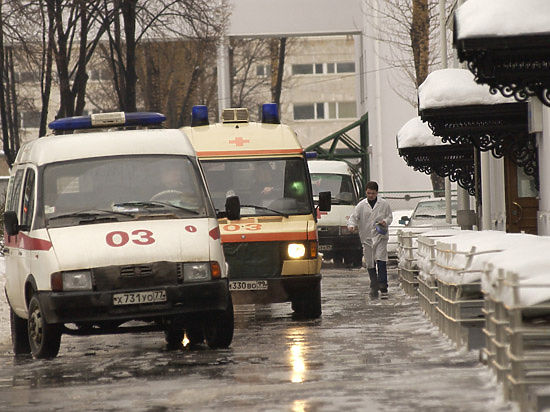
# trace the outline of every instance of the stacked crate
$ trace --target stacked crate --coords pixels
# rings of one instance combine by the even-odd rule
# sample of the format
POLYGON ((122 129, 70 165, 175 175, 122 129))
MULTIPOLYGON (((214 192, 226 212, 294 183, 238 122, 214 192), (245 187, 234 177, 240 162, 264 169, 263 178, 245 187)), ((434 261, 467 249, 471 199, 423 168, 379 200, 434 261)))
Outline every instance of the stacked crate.
POLYGON ((484 298, 481 288, 481 270, 473 268, 472 263, 475 257, 489 253, 497 253, 502 250, 487 250, 477 251, 474 245, 467 251, 458 250, 456 243, 447 243, 438 241, 435 248, 436 256, 434 264, 437 281, 437 289, 436 294, 438 302, 437 309, 438 315, 437 324, 442 332, 448 336, 458 347, 465 346, 469 349, 482 348, 484 344, 483 337, 483 327, 485 323, 484 313, 487 309, 484 304, 484 298), (478 279, 474 281, 465 281, 461 279, 478 279))
POLYGON ((398 276, 402 288, 406 294, 412 297, 416 296, 416 291, 418 284, 417 278, 418 272, 418 267, 416 263, 416 242, 417 234, 411 231, 400 230, 397 234, 398 242, 398 276))
POLYGON ((506 302, 503 306, 503 315, 508 323, 505 332, 508 344, 504 355, 509 366, 509 372, 506 376, 505 384, 506 394, 510 399, 518 402, 525 411, 528 400, 528 393, 537 387, 550 386, 550 301, 543 302, 532 305, 522 305, 520 299, 520 290, 543 288, 550 289, 550 279, 538 283, 520 284, 518 274, 511 272, 507 272, 503 283, 503 287, 512 289, 512 302, 506 302))
POLYGON ((432 274, 432 269, 435 259, 435 246, 436 240, 428 236, 423 235, 419 236, 417 241, 418 247, 419 272, 418 281, 418 289, 419 305, 431 322, 435 324, 437 313, 437 296, 436 298, 437 284, 435 278, 432 274))

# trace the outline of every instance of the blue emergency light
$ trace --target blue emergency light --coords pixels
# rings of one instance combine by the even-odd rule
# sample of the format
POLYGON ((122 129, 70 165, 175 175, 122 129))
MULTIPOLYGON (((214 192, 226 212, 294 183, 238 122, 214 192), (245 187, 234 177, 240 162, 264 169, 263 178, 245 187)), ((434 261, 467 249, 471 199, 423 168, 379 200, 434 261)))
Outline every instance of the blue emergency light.
POLYGON ((208 125, 209 124, 208 115, 208 110, 207 106, 203 105, 196 105, 192 107, 192 114, 191 125, 192 127, 208 125))
POLYGON ((268 103, 262 105, 262 123, 275 124, 279 124, 280 122, 278 110, 278 105, 275 103, 268 103))
POLYGON ((317 158, 318 154, 316 151, 312 151, 310 152, 305 152, 306 158, 309 159, 317 158))
POLYGON ((96 128, 116 126, 152 126, 160 124, 167 119, 163 114, 152 112, 133 112, 129 113, 121 112, 112 112, 110 113, 100 113, 83 116, 68 117, 55 120, 49 123, 48 127, 53 130, 58 131, 67 131, 72 130, 96 128))

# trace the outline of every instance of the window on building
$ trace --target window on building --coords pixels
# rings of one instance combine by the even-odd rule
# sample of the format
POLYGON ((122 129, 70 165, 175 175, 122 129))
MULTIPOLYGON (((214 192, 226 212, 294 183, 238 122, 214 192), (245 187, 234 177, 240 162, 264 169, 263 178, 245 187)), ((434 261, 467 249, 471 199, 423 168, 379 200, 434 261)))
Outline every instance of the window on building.
POLYGON ((335 73, 335 64, 333 63, 327 63, 327 73, 335 73))
POLYGON ((323 64, 321 63, 314 65, 315 69, 315 74, 323 74, 324 72, 323 68, 323 64))
POLYGON ((353 62, 342 62, 336 64, 337 73, 354 73, 355 71, 355 63, 353 62))
POLYGON ((293 64, 292 67, 292 74, 295 75, 313 74, 313 64, 293 64))
POLYGON ((21 116, 22 122, 22 127, 25 128, 38 128, 40 125, 40 112, 38 111, 29 111, 25 112, 22 112, 21 116))
POLYGON ((315 107, 313 103, 309 104, 294 104, 293 108, 294 116, 294 120, 303 120, 314 119, 315 117, 315 107))
POLYGON ((324 103, 316 103, 316 119, 324 119, 325 117, 324 103))
POLYGON ((356 116, 356 103, 354 102, 338 102, 338 118, 355 118, 356 116))
POLYGON ((270 65, 266 64, 261 64, 256 66, 256 75, 262 77, 269 76, 271 72, 270 65))
POLYGON ((39 77, 38 73, 26 71, 22 71, 24 72, 19 72, 19 81, 23 83, 37 82, 39 81, 39 77))

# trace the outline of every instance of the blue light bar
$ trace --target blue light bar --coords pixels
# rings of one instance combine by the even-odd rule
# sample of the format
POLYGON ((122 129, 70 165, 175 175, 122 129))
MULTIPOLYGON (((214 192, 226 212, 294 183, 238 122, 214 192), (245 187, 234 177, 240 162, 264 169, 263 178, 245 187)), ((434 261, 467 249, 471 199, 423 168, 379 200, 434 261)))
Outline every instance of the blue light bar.
POLYGON ((208 125, 209 124, 208 115, 208 110, 207 106, 203 105, 196 105, 192 107, 192 116, 191 125, 192 127, 208 125))
POLYGON ((318 154, 316 151, 312 151, 314 152, 305 152, 306 158, 308 159, 317 158, 318 154))
POLYGON ((48 127, 53 130, 58 131, 63 131, 118 126, 151 126, 160 124, 167 119, 163 114, 152 112, 134 112, 130 113, 118 112, 101 113, 84 116, 77 116, 57 119, 49 123, 48 127))
POLYGON ((275 103, 268 103, 262 105, 262 123, 275 124, 279 124, 280 122, 278 110, 278 105, 275 103))

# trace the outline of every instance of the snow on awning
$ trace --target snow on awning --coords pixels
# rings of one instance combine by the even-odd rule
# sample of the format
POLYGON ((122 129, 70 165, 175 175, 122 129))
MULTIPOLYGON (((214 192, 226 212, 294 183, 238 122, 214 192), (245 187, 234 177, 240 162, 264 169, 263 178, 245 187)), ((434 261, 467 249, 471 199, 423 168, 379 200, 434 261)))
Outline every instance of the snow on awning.
POLYGON ((420 116, 416 116, 404 124, 397 134, 397 145, 398 149, 410 147, 436 146, 445 144, 439 136, 435 136, 427 124, 421 120, 420 116))
POLYGON ((419 110, 454 106, 477 105, 486 105, 506 103, 514 103, 514 99, 496 94, 491 94, 489 87, 475 83, 474 76, 469 70, 449 68, 434 71, 428 75, 424 82, 419 86, 418 90, 419 110))
POLYGON ((458 59, 462 62, 467 62, 469 70, 474 74, 476 83, 489 85, 492 93, 498 92, 507 97, 513 96, 517 101, 522 102, 535 95, 546 105, 550 107, 550 35, 550 0, 468 0, 457 9, 454 16, 453 35, 453 44, 457 51, 458 59))
POLYGON ((428 123, 434 134, 442 137, 442 141, 454 144, 472 144, 481 151, 490 151, 495 158, 500 158, 506 155, 519 166, 523 168, 526 174, 534 177, 538 184, 538 169, 535 137, 528 133, 528 117, 527 102, 518 102, 512 98, 489 92, 489 87, 475 83, 472 72, 464 69, 444 69, 431 72, 419 87, 419 114, 421 119, 428 123))
POLYGON ((428 174, 435 173, 442 177, 449 177, 450 181, 457 183, 471 194, 475 195, 474 150, 472 144, 461 144, 457 145, 445 144, 439 136, 434 136, 430 128, 417 116, 408 121, 399 131, 396 137, 399 155, 404 158, 406 163, 415 170, 428 174))
POLYGON ((456 39, 475 38, 497 36, 512 36, 530 34, 545 34, 550 33, 550 1, 546 0, 468 0, 458 8, 455 14, 456 23, 456 39))

